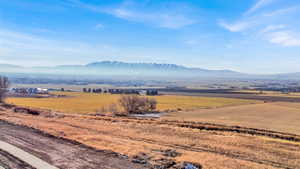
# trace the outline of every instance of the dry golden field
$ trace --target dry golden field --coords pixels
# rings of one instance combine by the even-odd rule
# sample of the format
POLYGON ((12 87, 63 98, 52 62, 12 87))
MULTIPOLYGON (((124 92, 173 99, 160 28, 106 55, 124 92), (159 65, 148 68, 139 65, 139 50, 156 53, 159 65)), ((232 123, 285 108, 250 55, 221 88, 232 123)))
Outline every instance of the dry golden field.
MULTIPOLYGON (((66 95, 66 97, 54 98, 7 98, 6 102, 17 105, 35 108, 47 109, 51 110, 64 112, 69 113, 95 113, 103 107, 107 106, 113 103, 117 103, 121 95, 103 94, 84 93, 78 92, 57 92, 53 94, 66 95)), ((181 109, 186 111, 189 110, 206 109, 232 106, 249 104, 260 103, 262 102, 260 101, 239 99, 221 98, 199 97, 195 96, 185 96, 164 95, 160 96, 148 96, 155 98, 158 103, 158 110, 162 111, 169 110, 174 110, 181 109)))
POLYGON ((241 126, 265 129, 278 131, 300 134, 300 103, 284 102, 271 102, 267 103, 263 103, 247 105, 241 105, 228 107, 224 107, 213 109, 201 109, 190 111, 176 112, 172 112, 165 115, 162 119, 183 120, 192 121, 207 122, 230 125, 237 125, 241 126))

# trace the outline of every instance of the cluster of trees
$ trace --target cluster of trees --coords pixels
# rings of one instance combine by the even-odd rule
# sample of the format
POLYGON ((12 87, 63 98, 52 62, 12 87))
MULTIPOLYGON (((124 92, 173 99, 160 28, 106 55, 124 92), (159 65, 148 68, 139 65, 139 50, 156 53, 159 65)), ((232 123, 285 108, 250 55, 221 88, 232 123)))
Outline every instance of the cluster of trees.
POLYGON ((83 92, 88 93, 101 93, 102 91, 102 89, 97 89, 87 88, 83 88, 83 92))
POLYGON ((113 115, 122 116, 127 116, 130 114, 143 114, 156 112, 157 102, 156 100, 152 98, 144 97, 136 95, 124 95, 117 101, 119 102, 115 103, 109 105, 105 107, 102 107, 99 111, 103 113, 112 113, 113 115))
POLYGON ((7 77, 0 76, 0 103, 2 103, 4 99, 5 95, 7 91, 7 89, 9 85, 9 81, 7 77))
POLYGON ((146 93, 146 95, 153 96, 158 95, 158 90, 147 90, 146 93))
POLYGON ((127 96, 123 96, 119 99, 119 103, 124 110, 126 114, 136 114, 153 112, 156 110, 157 102, 156 100, 152 98, 142 97, 135 95, 125 95, 127 96))

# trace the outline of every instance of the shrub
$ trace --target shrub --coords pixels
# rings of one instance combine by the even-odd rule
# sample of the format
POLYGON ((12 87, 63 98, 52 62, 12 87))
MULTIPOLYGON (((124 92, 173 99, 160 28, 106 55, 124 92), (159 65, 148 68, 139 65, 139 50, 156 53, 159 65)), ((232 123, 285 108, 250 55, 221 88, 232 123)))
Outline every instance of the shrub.
POLYGON ((4 99, 5 95, 7 91, 7 89, 9 85, 9 81, 7 77, 4 77, 0 76, 0 103, 2 103, 4 99))
POLYGON ((119 103, 122 108, 124 109, 125 113, 132 114, 139 114, 144 113, 151 112, 155 111, 157 103, 155 99, 151 99, 146 97, 142 97, 135 95, 130 95, 126 96, 122 96, 119 100, 119 103))

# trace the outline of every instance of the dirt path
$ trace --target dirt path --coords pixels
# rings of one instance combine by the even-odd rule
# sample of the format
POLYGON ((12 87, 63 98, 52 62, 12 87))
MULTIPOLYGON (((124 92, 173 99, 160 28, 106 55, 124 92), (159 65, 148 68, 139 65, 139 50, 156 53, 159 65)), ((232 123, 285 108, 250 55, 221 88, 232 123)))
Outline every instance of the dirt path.
POLYGON ((59 168, 64 169, 97 169, 101 166, 101 169, 140 169, 144 167, 132 163, 126 159, 119 157, 117 153, 106 151, 98 151, 83 145, 60 139, 44 134, 38 132, 32 129, 10 124, 2 121, 0 121, 0 140, 1 140, 20 148, 33 155, 59 168))
POLYGON ((36 169, 34 168, 28 164, 21 160, 13 156, 7 152, 2 150, 0 150, 0 169, 36 169))
POLYGON ((28 153, 17 147, 2 141, 0 141, 0 149, 7 152, 7 153, 12 155, 18 159, 22 160, 23 161, 33 167, 37 169, 58 169, 58 168, 53 166, 46 162, 34 156, 29 153, 28 153))

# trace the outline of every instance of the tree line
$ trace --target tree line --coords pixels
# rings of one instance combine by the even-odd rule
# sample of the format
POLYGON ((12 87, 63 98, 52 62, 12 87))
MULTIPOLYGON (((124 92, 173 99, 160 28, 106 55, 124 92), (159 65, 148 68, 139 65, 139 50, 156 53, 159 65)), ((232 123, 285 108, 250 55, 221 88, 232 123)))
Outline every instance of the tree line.
POLYGON ((1 76, 0 77, 0 103, 3 103, 5 97, 8 90, 9 85, 9 81, 7 77, 1 76))

